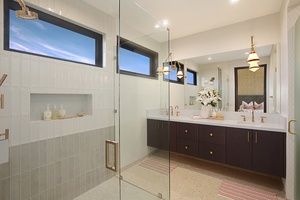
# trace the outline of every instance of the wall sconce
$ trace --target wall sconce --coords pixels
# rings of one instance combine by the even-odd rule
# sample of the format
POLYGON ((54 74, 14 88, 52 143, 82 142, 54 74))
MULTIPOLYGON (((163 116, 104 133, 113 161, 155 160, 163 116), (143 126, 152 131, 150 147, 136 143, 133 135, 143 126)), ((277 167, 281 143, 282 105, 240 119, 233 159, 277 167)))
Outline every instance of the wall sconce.
POLYGON ((251 52, 250 52, 248 57, 247 62, 249 65, 249 70, 253 72, 257 71, 259 68, 258 62, 260 61, 260 60, 254 49, 254 45, 253 40, 254 36, 251 36, 251 52))

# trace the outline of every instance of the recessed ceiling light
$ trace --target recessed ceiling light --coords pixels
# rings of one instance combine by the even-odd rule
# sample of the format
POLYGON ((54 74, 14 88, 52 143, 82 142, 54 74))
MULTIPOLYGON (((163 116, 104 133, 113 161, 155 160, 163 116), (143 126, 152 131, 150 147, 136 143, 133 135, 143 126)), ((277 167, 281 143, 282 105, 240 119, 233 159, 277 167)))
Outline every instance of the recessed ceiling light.
POLYGON ((167 26, 169 24, 167 20, 164 20, 163 23, 164 26, 167 26))
POLYGON ((231 5, 232 4, 235 4, 239 2, 239 0, 230 0, 231 5))
POLYGON ((213 58, 209 57, 208 60, 211 60, 213 58))
POLYGON ((155 28, 159 28, 160 27, 157 23, 155 26, 155 28))
POLYGON ((245 55, 249 55, 249 52, 245 52, 245 55))

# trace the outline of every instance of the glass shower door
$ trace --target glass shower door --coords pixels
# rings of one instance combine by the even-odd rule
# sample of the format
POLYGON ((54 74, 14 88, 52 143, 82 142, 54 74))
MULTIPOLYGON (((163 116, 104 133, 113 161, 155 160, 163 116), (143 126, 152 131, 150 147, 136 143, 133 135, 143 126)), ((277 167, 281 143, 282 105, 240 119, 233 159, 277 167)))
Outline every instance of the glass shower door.
POLYGON ((156 74, 157 66, 162 66, 165 61, 169 59, 169 31, 159 20, 155 19, 147 12, 146 5, 139 4, 131 0, 122 0, 120 3, 120 33, 119 37, 120 45, 118 49, 119 53, 119 68, 117 81, 119 81, 116 85, 119 91, 119 121, 120 161, 121 195, 122 199, 134 200, 145 199, 170 199, 170 182, 169 129, 169 119, 165 109, 169 107, 169 82, 164 80, 162 74, 156 74), (160 144, 160 147, 154 147, 149 142, 152 133, 149 132, 149 123, 147 123, 147 112, 153 112, 164 113, 164 120, 158 122, 157 126, 161 135, 155 139, 154 143, 160 144), (154 28, 158 24, 163 28, 154 28), (132 20, 133 17, 141 20, 132 20))
POLYGON ((295 120, 296 118, 295 125, 295 175, 295 198, 293 199, 300 199, 300 189, 299 191, 300 183, 300 108, 297 103, 298 102, 300 101, 300 89, 299 91, 300 86, 300 82, 299 78, 300 74, 300 58, 299 54, 300 50, 300 20, 299 18, 295 25, 295 41, 296 39, 295 46, 295 53, 296 57, 295 58, 296 62, 295 63, 295 120))

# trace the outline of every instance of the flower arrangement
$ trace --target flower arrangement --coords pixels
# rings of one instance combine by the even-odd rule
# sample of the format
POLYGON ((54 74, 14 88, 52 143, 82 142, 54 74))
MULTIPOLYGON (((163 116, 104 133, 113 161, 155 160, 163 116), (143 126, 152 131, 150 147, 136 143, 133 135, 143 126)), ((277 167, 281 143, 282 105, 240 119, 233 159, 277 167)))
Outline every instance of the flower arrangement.
POLYGON ((206 106, 210 105, 215 108, 219 100, 220 102, 221 100, 221 99, 218 92, 214 89, 213 88, 211 83, 210 85, 201 90, 198 94, 196 101, 200 102, 201 104, 206 106))

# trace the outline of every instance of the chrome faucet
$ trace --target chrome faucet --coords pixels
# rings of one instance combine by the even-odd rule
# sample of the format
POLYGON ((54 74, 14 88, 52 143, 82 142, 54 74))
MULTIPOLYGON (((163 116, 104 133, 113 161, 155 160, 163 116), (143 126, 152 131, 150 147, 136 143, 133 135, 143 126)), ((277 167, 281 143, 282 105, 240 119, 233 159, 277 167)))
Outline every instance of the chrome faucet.
POLYGON ((170 106, 170 116, 173 116, 173 108, 174 107, 170 106))
POLYGON ((254 113, 254 109, 252 109, 252 122, 255 122, 254 118, 255 120, 254 113))

